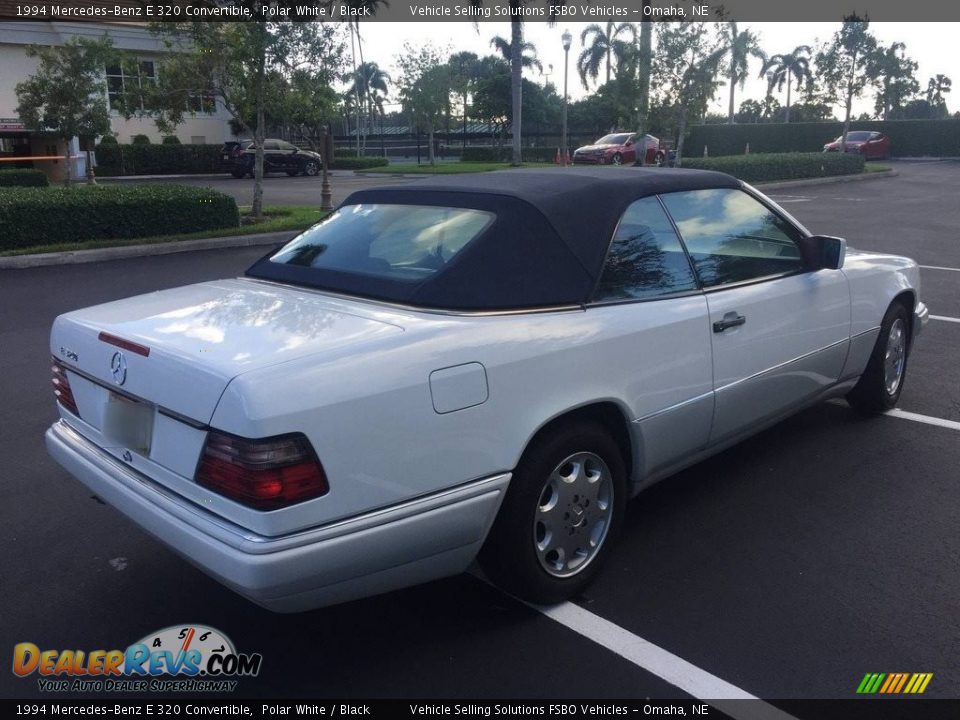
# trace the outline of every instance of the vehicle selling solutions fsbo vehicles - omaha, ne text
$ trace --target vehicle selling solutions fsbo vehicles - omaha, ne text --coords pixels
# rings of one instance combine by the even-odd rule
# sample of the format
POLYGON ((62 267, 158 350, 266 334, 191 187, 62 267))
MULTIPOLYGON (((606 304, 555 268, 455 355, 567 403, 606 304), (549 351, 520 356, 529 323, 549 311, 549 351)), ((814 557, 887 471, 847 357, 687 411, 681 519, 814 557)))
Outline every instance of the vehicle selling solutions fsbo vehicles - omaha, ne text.
POLYGON ((161 291, 61 315, 52 328, 53 379, 61 418, 46 433, 51 455, 99 496, 222 583, 267 608, 301 611, 462 572, 478 555, 487 573, 506 589, 534 602, 551 602, 573 596, 594 576, 624 516, 625 502, 645 487, 816 401, 843 395, 862 413, 879 413, 898 402, 914 337, 927 321, 916 264, 907 258, 853 251, 839 238, 812 235, 769 199, 730 176, 704 171, 559 169, 497 172, 355 192, 328 218, 254 264, 243 277, 161 291))

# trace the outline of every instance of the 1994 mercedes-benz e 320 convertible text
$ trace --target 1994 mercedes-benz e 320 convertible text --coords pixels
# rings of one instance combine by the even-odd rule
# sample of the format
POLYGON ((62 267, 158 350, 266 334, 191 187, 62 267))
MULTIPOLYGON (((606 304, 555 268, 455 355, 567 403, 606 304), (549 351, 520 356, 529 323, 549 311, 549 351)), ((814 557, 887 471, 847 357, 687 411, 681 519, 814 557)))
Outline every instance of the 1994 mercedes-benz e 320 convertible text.
POLYGON ((53 379, 61 419, 46 432, 49 452, 96 494, 220 582, 269 609, 296 612, 462 572, 478 557, 487 574, 509 591, 534 602, 555 602, 577 593, 595 574, 624 516, 625 502, 645 487, 816 401, 843 395, 861 413, 880 413, 898 402, 914 337, 927 321, 916 264, 907 258, 852 251, 841 239, 812 235, 769 199, 731 177, 711 172, 631 169, 517 170, 356 192, 328 218, 253 265, 243 277, 157 292, 61 315, 52 328, 53 379))

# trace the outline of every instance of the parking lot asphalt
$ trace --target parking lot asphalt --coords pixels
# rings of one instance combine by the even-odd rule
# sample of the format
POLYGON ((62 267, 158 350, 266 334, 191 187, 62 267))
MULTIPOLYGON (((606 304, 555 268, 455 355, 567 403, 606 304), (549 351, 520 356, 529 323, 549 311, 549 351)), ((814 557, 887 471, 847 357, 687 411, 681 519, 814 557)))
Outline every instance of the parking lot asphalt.
MULTIPOLYGON (((47 338, 53 317, 67 310, 142 292, 241 273, 262 251, 245 248, 57 267, 0 271, 0 452, 4 469, 0 493, 0 525, 6 551, 0 557, 0 659, 25 640, 46 648, 121 648, 161 627, 200 622, 223 630, 241 651, 263 653, 262 675, 242 681, 236 696, 515 698, 705 698, 714 680, 763 698, 851 698, 866 672, 933 672, 925 698, 960 698, 960 508, 956 469, 960 464, 960 322, 960 214, 960 163, 898 163, 898 178, 770 193, 813 232, 846 236, 854 247, 913 255, 922 265, 923 296, 934 316, 915 348, 899 408, 926 421, 891 416, 862 421, 840 402, 814 407, 642 493, 629 507, 625 531, 597 582, 568 606, 565 625, 502 594, 472 574, 323 610, 286 617, 260 610, 208 578, 89 494, 46 455, 42 433, 56 417, 49 381, 47 338), (642 641, 667 651, 665 659, 642 641)), ((43 698, 35 680, 19 678, 0 670, 0 697, 43 698)))

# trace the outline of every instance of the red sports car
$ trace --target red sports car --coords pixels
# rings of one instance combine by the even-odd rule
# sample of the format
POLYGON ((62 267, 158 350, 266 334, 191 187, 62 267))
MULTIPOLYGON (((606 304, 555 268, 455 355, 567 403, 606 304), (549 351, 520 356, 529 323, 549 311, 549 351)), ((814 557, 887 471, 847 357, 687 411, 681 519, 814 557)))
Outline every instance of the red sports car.
POLYGON ((633 164, 637 157, 638 145, 642 144, 644 151, 644 163, 649 165, 662 164, 662 156, 659 139, 649 134, 643 136, 642 140, 638 141, 636 133, 621 132, 609 134, 600 138, 591 145, 581 147, 576 149, 573 156, 573 164, 610 164, 614 165, 633 164))
MULTIPOLYGON (((872 131, 848 131, 845 152, 861 154, 867 159, 877 159, 889 157, 891 143, 889 137, 880 132, 872 131)), ((839 152, 842 136, 823 146, 824 152, 839 152)))

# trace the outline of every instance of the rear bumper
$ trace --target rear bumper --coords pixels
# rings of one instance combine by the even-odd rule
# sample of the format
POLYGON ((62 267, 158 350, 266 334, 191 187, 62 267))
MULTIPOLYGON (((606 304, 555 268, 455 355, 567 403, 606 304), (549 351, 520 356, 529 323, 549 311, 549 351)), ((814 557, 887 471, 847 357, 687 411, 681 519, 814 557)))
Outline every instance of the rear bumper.
POLYGON ((188 502, 106 454, 61 421, 50 427, 45 435, 49 454, 95 493, 197 567, 255 603, 276 612, 297 612, 371 595, 462 572, 472 562, 484 540, 509 483, 510 474, 500 474, 416 500, 286 536, 265 537, 236 526, 188 502))

